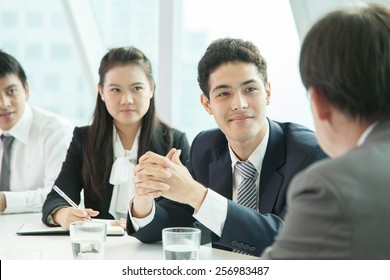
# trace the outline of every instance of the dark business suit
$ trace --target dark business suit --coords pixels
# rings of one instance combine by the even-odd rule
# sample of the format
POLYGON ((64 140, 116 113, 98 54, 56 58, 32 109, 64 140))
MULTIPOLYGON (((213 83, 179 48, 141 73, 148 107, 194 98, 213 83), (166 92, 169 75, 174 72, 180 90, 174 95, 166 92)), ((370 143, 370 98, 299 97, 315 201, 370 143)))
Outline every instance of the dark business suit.
MULTIPOLYGON (((314 162, 326 157, 317 144, 314 133, 301 125, 290 123, 280 123, 270 120, 269 140, 263 162, 260 180, 260 212, 272 214, 262 215, 255 211, 229 201, 227 218, 220 240, 214 235, 213 240, 225 246, 243 249, 251 254, 259 255, 265 247, 271 244, 280 227, 284 223, 280 219, 284 217, 286 202, 286 191, 291 178, 298 172, 314 162), (237 224, 230 223, 230 217, 237 216, 245 217, 243 221, 237 224)), ((229 199, 232 200, 232 176, 231 161, 227 141, 223 133, 217 129, 202 132, 195 138, 191 146, 190 159, 187 166, 194 179, 229 199)), ((128 223, 128 232, 144 242, 153 242, 161 239, 161 229, 168 226, 189 226, 196 220, 192 217, 193 209, 187 205, 181 205, 165 199, 160 199, 156 205, 156 215, 152 222, 142 229, 135 233, 130 223, 128 223), (185 211, 179 211, 176 207, 180 207, 185 211)))
MULTIPOLYGON (((285 213, 286 197, 286 193, 287 187, 291 179, 296 173, 312 163, 326 156, 319 147, 316 141, 314 133, 305 127, 292 123, 279 123, 274 121, 270 121, 269 139, 262 167, 260 178, 260 200, 259 204, 261 213, 271 213, 283 218, 285 213)), ((219 129, 201 132, 194 140, 191 148, 190 159, 188 163, 188 168, 190 172, 196 180, 206 186, 208 186, 228 199, 232 199, 232 183, 233 185, 231 162, 227 141, 224 135, 219 129)))
MULTIPOLYGON (((74 201, 79 204, 81 199, 80 194, 84 184, 82 178, 81 170, 83 161, 83 141, 86 136, 87 128, 89 127, 76 127, 73 134, 73 138, 68 150, 65 162, 64 162, 60 173, 55 183, 64 192, 74 201)), ((103 192, 101 198, 91 197, 84 194, 84 203, 86 208, 91 208, 100 212, 96 218, 107 219, 115 219, 109 212, 110 204, 113 190, 113 186, 107 180, 106 187, 101 191, 103 192)), ((53 190, 48 195, 44 203, 42 210, 42 221, 47 224, 47 219, 53 210, 61 206, 68 206, 70 205, 53 190)), ((173 129, 173 147, 182 150, 181 159, 182 163, 188 161, 189 147, 188 141, 184 133, 174 129, 173 129)), ((162 131, 161 135, 157 135, 155 139, 161 139, 162 142, 166 140, 162 131)), ((164 155, 167 153, 157 148, 153 152, 164 155)), ((109 155, 106 155, 114 161, 113 154, 113 150, 111 150, 109 155)))

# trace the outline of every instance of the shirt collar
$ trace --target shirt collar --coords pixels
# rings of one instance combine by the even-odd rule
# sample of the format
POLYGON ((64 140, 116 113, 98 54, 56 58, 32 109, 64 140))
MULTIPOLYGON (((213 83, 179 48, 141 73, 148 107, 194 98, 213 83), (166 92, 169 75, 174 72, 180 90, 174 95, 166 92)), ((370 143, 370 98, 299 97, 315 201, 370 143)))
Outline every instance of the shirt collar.
POLYGON ((359 146, 363 144, 369 135, 375 127, 379 124, 379 120, 376 121, 369 126, 363 133, 360 137, 357 143, 357 146, 359 146))
POLYGON ((140 135, 141 127, 139 128, 137 132, 131 149, 130 150, 126 150, 124 149, 119 136, 116 129, 115 125, 113 125, 113 134, 114 154, 115 158, 119 157, 124 156, 128 158, 133 162, 137 163, 138 152, 138 148, 140 135))
MULTIPOLYGON (((261 142, 260 143, 252 153, 248 159, 255 167, 258 173, 260 173, 261 168, 269 138, 269 125, 268 123, 266 132, 261 142)), ((232 165, 232 170, 234 170, 235 164, 240 161, 241 161, 236 155, 232 149, 229 144, 229 151, 231 159, 232 165)))
POLYGON ((31 107, 30 107, 26 102, 24 111, 21 117, 17 123, 8 131, 5 132, 5 134, 8 134, 13 136, 19 141, 25 144, 27 143, 28 137, 33 121, 33 115, 31 107))

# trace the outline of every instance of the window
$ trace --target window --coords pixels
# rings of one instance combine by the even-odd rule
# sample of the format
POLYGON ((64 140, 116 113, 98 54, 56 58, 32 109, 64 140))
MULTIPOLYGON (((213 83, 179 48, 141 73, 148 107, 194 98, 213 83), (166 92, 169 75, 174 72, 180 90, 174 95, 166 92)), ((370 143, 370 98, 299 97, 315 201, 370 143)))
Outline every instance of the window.
POLYGON ((102 0, 90 0, 90 5, 92 9, 98 30, 101 35, 105 53, 111 47, 134 46, 143 51, 151 61, 154 72, 155 79, 157 79, 158 41, 159 0, 114 0, 110 1, 102 0))
POLYGON ((30 11, 32 12, 27 12, 26 17, 26 26, 28 26, 30 28, 41 28, 43 25, 43 18, 39 11, 30 11))
POLYGON ((223 37, 237 37, 252 41, 258 46, 268 63, 268 73, 272 88, 271 104, 268 108, 268 116, 276 120, 298 122, 313 128, 309 109, 298 71, 299 39, 288 0, 271 1, 263 0, 125 0, 54 1, 40 0, 32 1, 16 0, 11 2, 0 0, 0 13, 1 37, 0 48, 16 57, 25 68, 30 85, 30 104, 42 107, 64 116, 77 125, 86 125, 90 122, 94 107, 97 91, 96 87, 98 66, 101 58, 109 48, 132 45, 142 50, 151 60, 157 85, 156 96, 157 109, 166 121, 186 133, 190 141, 202 130, 215 127, 214 119, 205 112, 199 101, 200 89, 197 83, 197 63, 212 40, 223 37), (169 54, 165 53, 167 46, 175 49, 169 54), (96 36, 91 39, 87 37, 93 32, 96 36), (87 22, 87 15, 92 20, 87 22), (172 24, 166 24, 171 20, 172 24))
POLYGON ((30 96, 29 103, 62 115, 76 125, 87 125, 93 112, 94 100, 86 85, 85 74, 80 64, 80 58, 75 46, 71 31, 65 15, 63 4, 60 0, 49 1, 43 0, 28 1, 20 0, 10 1, 0 0, 1 28, 1 37, 0 48, 14 56, 21 64, 25 70, 30 87, 30 96))
POLYGON ((6 11, 2 12, 2 18, 1 22, 3 27, 6 28, 12 28, 17 26, 18 24, 18 18, 19 20, 18 14, 17 12, 13 10, 8 10, 10 11, 6 11))
POLYGON ((199 101, 200 89, 197 83, 197 64, 209 44, 216 39, 226 37, 240 38, 251 41, 257 45, 268 64, 268 73, 272 91, 271 96, 271 104, 268 108, 268 116, 273 119, 281 121, 294 121, 313 128, 308 104, 298 71, 298 60, 300 44, 289 1, 245 0, 215 0, 211 1, 205 0, 182 0, 181 66, 179 73, 174 73, 180 76, 181 84, 181 104, 176 104, 175 108, 182 108, 178 119, 174 121, 178 127, 185 128, 191 139, 202 130, 217 126, 212 117, 204 110, 199 101))

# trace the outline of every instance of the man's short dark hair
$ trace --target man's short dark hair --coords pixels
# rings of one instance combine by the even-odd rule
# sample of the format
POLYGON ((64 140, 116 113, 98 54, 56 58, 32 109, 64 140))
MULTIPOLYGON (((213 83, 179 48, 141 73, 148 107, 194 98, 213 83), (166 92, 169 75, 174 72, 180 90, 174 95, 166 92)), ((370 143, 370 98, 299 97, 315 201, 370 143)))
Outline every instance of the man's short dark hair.
POLYGON ((15 74, 20 80, 23 86, 27 86, 27 77, 24 70, 18 61, 12 56, 0 50, 0 78, 2 78, 10 74, 15 74))
POLYGON ((210 44, 198 65, 198 82, 201 89, 205 95, 209 98, 209 76, 214 70, 223 64, 230 62, 242 62, 254 64, 262 76, 264 83, 268 83, 267 66, 265 59, 261 55, 259 50, 252 42, 239 39, 227 38, 222 38, 214 41, 210 44))
POLYGON ((390 115, 390 11, 388 6, 373 4, 365 4, 336 11, 329 14, 315 24, 308 33, 302 45, 300 59, 300 72, 303 83, 307 89, 312 86, 321 92, 329 102, 339 110, 352 118, 367 120, 373 120, 390 115))

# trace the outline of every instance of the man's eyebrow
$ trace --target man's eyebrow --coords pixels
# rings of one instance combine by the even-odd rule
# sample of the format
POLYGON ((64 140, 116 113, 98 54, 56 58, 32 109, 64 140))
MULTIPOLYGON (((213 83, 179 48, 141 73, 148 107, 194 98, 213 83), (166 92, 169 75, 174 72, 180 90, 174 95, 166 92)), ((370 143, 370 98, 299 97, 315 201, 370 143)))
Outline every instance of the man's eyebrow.
MULTIPOLYGON (((230 89, 233 87, 225 84, 222 84, 217 86, 210 92, 212 93, 217 90, 222 89, 230 89)), ((247 85, 251 83, 258 83, 261 81, 256 79, 251 79, 246 81, 245 81, 241 83, 240 82, 240 87, 247 85)))
POLYGON ((224 84, 222 84, 217 86, 211 91, 213 92, 219 89, 224 89, 233 88, 231 86, 224 84))
POLYGON ((6 90, 10 89, 14 87, 17 87, 17 84, 12 84, 8 86, 4 89, 6 90))
POLYGON ((250 80, 242 82, 240 85, 241 86, 239 87, 244 86, 251 83, 258 83, 259 81, 255 79, 250 79, 250 80))

